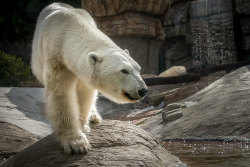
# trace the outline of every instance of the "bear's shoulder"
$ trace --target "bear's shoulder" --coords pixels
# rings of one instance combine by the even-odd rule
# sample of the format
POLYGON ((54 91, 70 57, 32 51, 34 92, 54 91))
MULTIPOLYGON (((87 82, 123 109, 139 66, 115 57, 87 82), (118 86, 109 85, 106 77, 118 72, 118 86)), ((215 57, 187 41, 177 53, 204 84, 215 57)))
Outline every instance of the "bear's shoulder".
POLYGON ((86 10, 78 8, 73 8, 72 6, 62 3, 53 3, 45 8, 43 12, 43 13, 47 13, 47 19, 50 20, 62 20, 68 22, 66 23, 86 24, 90 24, 96 27, 97 27, 95 22, 94 20, 86 10))

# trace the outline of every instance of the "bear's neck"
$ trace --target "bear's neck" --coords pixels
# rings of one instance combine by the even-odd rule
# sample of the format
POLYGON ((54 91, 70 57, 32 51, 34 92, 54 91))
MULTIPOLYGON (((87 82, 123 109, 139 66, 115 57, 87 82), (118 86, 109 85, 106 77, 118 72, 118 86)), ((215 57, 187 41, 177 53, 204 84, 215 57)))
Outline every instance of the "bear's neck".
POLYGON ((73 30, 69 33, 67 38, 64 38, 68 41, 64 41, 63 60, 65 62, 67 62, 67 64, 65 63, 70 70, 80 77, 82 75, 82 71, 87 70, 90 68, 92 68, 88 62, 87 56, 89 52, 95 52, 98 54, 103 56, 106 55, 110 54, 115 51, 122 51, 122 49, 117 46, 112 40, 98 29, 94 27, 93 27, 87 31, 83 28, 79 30, 80 29, 73 30))

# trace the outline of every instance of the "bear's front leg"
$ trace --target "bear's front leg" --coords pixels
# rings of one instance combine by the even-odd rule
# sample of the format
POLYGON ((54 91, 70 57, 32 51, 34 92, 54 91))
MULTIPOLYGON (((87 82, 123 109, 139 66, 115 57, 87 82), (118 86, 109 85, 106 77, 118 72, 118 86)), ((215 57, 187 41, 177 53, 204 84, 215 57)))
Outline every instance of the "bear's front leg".
POLYGON ((77 87, 76 91, 77 91, 78 102, 80 109, 80 121, 82 124, 83 130, 87 132, 90 132, 89 122, 94 122, 96 123, 101 121, 101 117, 98 113, 95 106, 96 101, 97 91, 93 89, 92 89, 88 86, 81 80, 79 79, 77 83, 77 87))
POLYGON ((77 103, 77 99, 75 90, 76 86, 76 78, 73 73, 62 67, 58 66, 53 68, 47 68, 45 76, 45 85, 47 100, 47 109, 48 115, 51 121, 55 133, 64 149, 64 153, 71 153, 72 151, 76 153, 84 153, 88 151, 91 147, 88 140, 84 134, 81 129, 81 124, 79 120, 79 108, 77 103))

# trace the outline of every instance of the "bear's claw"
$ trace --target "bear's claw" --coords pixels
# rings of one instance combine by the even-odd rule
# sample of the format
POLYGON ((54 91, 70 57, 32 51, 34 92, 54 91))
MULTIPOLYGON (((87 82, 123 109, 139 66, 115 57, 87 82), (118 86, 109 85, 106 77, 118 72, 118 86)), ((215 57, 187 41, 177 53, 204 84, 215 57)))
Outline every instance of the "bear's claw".
POLYGON ((64 150, 64 152, 67 154, 75 153, 79 153, 83 154, 88 152, 90 150, 91 146, 89 143, 89 142, 85 135, 82 132, 82 135, 68 139, 64 139, 63 138, 62 143, 64 150))
POLYGON ((89 119, 91 123, 100 123, 102 119, 100 115, 97 113, 92 113, 89 119))

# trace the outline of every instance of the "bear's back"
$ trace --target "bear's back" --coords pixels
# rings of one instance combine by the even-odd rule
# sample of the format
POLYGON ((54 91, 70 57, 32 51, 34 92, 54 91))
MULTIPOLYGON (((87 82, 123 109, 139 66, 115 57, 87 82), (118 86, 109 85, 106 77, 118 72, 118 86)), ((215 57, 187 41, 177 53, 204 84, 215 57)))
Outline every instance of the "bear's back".
POLYGON ((66 32, 73 24, 82 26, 82 24, 90 24, 95 27, 97 27, 92 17, 83 9, 76 9, 69 5, 62 3, 53 3, 44 8, 39 15, 37 22, 32 45, 32 58, 31 62, 32 72, 43 85, 43 74, 44 60, 46 59, 43 57, 49 55, 45 52, 51 49, 55 49, 60 48, 60 46, 63 42, 62 37, 66 32))
MULTIPOLYGON (((44 8, 40 14, 38 19, 37 26, 42 22, 46 20, 52 20, 52 22, 60 22, 62 25, 62 23, 77 24, 86 24, 86 23, 91 25, 97 27, 95 22, 88 12, 87 13, 84 9, 80 9, 74 8, 72 6, 62 3, 54 3, 44 8)), ((57 24, 58 27, 61 24, 57 24)))
POLYGON ((76 9, 69 5, 62 3, 53 3, 44 8, 39 15, 37 22, 33 40, 32 49, 32 59, 31 63, 33 73, 43 85, 43 74, 44 60, 45 60, 44 56, 48 56, 47 52, 53 53, 54 52, 58 52, 58 49, 63 48, 62 46, 64 41, 64 35, 67 34, 67 31, 71 31, 73 33, 80 33, 70 28, 75 27, 88 27, 88 25, 94 26, 94 28, 98 28, 97 27, 92 17, 83 9, 76 9))

